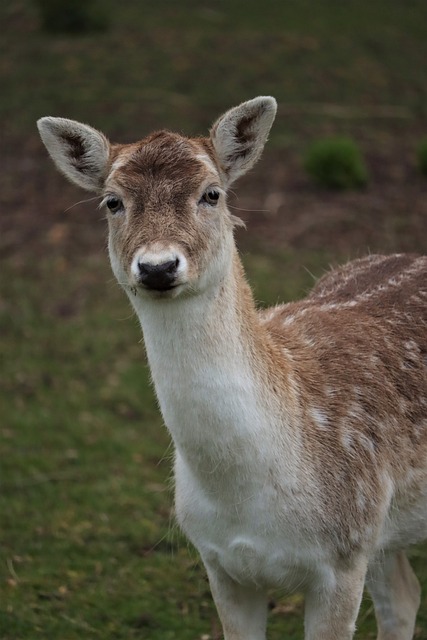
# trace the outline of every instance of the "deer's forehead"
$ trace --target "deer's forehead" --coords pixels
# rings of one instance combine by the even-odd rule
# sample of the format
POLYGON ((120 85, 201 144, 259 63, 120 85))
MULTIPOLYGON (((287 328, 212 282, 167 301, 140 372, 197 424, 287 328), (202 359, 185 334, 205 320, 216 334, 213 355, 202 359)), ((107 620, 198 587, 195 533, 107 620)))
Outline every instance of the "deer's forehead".
POLYGON ((108 181, 116 183, 124 190, 135 194, 144 191, 160 191, 166 196, 174 193, 178 196, 190 197, 207 180, 216 178, 218 174, 214 163, 208 152, 201 145, 196 142, 168 132, 159 132, 133 145, 128 145, 121 147, 113 160, 108 181))

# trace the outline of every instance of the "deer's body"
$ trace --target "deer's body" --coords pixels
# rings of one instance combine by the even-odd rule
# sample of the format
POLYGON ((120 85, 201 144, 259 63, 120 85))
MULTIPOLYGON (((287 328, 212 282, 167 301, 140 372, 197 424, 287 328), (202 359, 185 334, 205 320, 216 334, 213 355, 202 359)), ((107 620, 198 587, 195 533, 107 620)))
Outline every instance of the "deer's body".
POLYGON ((231 282, 237 280, 237 286, 208 301, 197 297, 165 306, 160 314, 156 304, 137 303, 152 374, 164 419, 173 435, 176 448, 176 510, 181 525, 207 562, 217 563, 241 584, 264 586, 300 586, 314 577, 320 581, 331 579, 334 565, 366 551, 371 556, 389 546, 397 548, 427 538, 427 432, 425 420, 427 385, 420 396, 420 381, 425 380, 427 333, 422 313, 426 301, 419 289, 427 269, 427 259, 402 256, 372 256, 344 269, 345 277, 327 276, 306 300, 256 314, 250 296, 236 301, 232 291, 247 292, 239 264, 233 266, 231 282), (402 287, 402 308, 391 323, 383 300, 402 287), (241 316, 253 319, 242 335, 241 316), (256 352, 270 355, 266 362, 259 359, 256 352), (412 473, 408 475, 407 458, 411 458, 412 473))
POLYGON ((111 147, 102 134, 72 121, 48 118, 41 122, 41 134, 58 166, 72 179, 87 188, 105 191, 109 214, 111 262, 118 281, 124 286, 141 322, 149 362, 161 410, 175 445, 176 512, 181 526, 198 549, 205 564, 227 640, 262 640, 265 636, 268 588, 304 589, 306 596, 306 638, 313 640, 351 639, 365 581, 373 595, 381 640, 408 640, 412 637, 419 600, 419 586, 402 549, 427 537, 427 258, 411 256, 369 256, 324 276, 305 300, 257 312, 232 238, 233 221, 224 203, 224 189, 255 162, 262 149, 276 109, 271 98, 257 98, 230 111, 215 124, 210 139, 187 139, 162 131, 135 145, 111 147))

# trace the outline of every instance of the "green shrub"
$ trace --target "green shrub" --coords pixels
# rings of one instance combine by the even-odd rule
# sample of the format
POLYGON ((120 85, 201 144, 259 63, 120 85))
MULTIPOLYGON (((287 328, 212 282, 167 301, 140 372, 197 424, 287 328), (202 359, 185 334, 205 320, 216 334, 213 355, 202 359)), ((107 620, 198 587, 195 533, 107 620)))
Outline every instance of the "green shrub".
POLYGON ((418 161, 418 167, 421 173, 425 176, 427 176, 427 138, 422 140, 418 147, 417 153, 418 161))
POLYGON ((357 188, 365 185, 368 177, 367 171, 359 148, 352 140, 344 137, 336 137, 316 141, 311 145, 306 154, 304 161, 305 168, 317 184, 328 188, 341 189, 357 188))
POLYGON ((42 22, 43 29, 52 33, 66 33, 75 34, 106 30, 109 25, 109 18, 106 7, 101 0, 36 0, 42 22))

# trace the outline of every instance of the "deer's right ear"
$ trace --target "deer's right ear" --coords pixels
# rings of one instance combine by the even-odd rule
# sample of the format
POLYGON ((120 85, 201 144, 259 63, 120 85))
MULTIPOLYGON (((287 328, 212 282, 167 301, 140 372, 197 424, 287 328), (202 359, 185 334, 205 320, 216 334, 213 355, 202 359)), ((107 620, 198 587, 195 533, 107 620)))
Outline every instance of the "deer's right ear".
POLYGON ((41 138, 54 162, 60 171, 73 182, 79 186, 90 191, 99 192, 102 188, 106 175, 110 150, 110 144, 103 134, 85 124, 63 118, 45 117, 40 119, 37 123, 41 138))

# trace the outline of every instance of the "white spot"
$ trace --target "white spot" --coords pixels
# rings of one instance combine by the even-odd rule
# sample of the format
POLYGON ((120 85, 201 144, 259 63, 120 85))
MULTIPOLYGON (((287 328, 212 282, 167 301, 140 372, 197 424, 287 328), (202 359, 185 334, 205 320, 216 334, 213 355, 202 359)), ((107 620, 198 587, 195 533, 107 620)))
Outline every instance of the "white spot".
POLYGON ((359 483, 359 491, 356 497, 356 504, 358 508, 358 509, 363 511, 366 505, 366 500, 364 488, 364 484, 363 483, 359 483))
POLYGON ((218 175, 218 173, 217 169, 212 160, 207 154, 203 153, 198 153, 200 154, 196 154, 196 158, 204 164, 209 170, 217 175, 218 175))
POLYGON ((289 326, 294 323, 295 319, 295 316, 293 315, 289 315, 283 319, 283 326, 289 326))
POLYGON ((342 434, 341 440, 342 446, 348 451, 352 451, 353 449, 353 438, 351 433, 346 431, 342 434))
POLYGON ((131 154, 128 153, 124 155, 121 155, 113 162, 109 176, 109 178, 111 178, 117 170, 125 166, 128 162, 131 155, 131 154))
POLYGON ((329 420, 326 414, 323 410, 313 406, 310 410, 311 416, 316 425, 319 430, 323 431, 327 431, 330 427, 329 420))
POLYGON ((366 436, 365 434, 361 433, 358 434, 358 439, 363 448, 369 452, 370 453, 374 454, 375 452, 375 448, 374 444, 371 439, 366 436))

